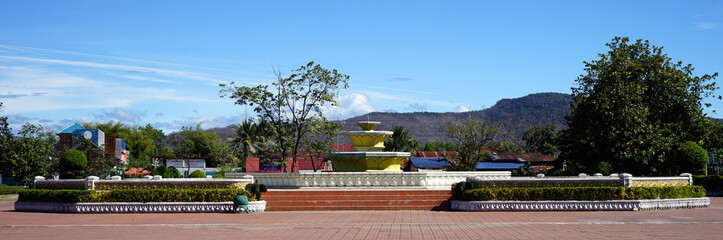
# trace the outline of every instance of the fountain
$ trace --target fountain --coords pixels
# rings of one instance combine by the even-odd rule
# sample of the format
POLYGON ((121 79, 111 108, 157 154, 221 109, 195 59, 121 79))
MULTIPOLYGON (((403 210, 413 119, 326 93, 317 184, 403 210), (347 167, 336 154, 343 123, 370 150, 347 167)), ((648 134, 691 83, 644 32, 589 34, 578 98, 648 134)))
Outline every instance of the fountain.
POLYGON ((361 121, 356 124, 361 127, 363 131, 350 131, 344 134, 352 141, 353 152, 339 152, 327 153, 326 156, 332 163, 333 170, 336 172, 371 172, 378 171, 401 172, 401 167, 404 162, 408 160, 411 154, 408 152, 384 152, 384 141, 394 133, 390 131, 374 131, 374 128, 381 122, 373 121, 361 121))

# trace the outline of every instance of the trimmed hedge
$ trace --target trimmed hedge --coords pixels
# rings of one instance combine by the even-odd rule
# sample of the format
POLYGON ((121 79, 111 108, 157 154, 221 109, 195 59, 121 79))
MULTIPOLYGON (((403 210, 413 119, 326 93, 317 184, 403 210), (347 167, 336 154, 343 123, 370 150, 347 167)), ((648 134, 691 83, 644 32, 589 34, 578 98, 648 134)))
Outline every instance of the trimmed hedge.
POLYGON ((242 189, 157 189, 131 190, 96 191, 92 190, 57 190, 35 189, 24 189, 19 192, 18 201, 62 202, 225 202, 232 201, 232 198, 237 195, 246 195, 252 201, 254 200, 249 192, 242 189))
POLYGON ((629 200, 648 199, 693 198, 705 197, 705 189, 699 186, 677 186, 673 187, 633 187, 629 188, 619 187, 565 187, 559 188, 555 187, 551 188, 481 188, 464 191, 459 199, 467 201, 532 201, 555 200, 629 200))
POLYGON ((1 185, 0 186, 0 195, 11 194, 17 194, 19 190, 23 189, 23 187, 21 186, 8 186, 3 184, 1 185))
POLYGON ((693 184, 695 185, 702 186, 708 191, 719 191, 723 190, 723 176, 719 175, 709 175, 707 176, 703 175, 696 175, 693 180, 693 184))

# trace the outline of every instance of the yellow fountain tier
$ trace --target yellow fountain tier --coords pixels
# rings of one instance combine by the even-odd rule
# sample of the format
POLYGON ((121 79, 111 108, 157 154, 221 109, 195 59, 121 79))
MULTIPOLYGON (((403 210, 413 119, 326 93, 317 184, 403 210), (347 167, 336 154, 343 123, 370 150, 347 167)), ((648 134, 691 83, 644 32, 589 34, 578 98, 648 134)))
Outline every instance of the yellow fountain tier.
POLYGON ((332 163, 333 169, 336 172, 360 172, 383 171, 391 171, 402 172, 401 167, 409 158, 411 154, 408 152, 336 152, 334 153, 327 153, 326 157, 330 159, 332 163))
POLYGON ((391 136, 393 132, 387 131, 351 131, 344 134, 346 136, 352 141, 352 146, 355 151, 382 151, 384 148, 384 142, 387 138, 391 136))
POLYGON ((362 121, 357 123, 364 131, 351 131, 344 134, 352 141, 352 146, 355 152, 343 152, 327 153, 326 156, 332 163, 333 170, 337 172, 354 172, 387 171, 401 171, 401 167, 409 158, 411 154, 407 152, 383 152, 384 146, 384 141, 394 133, 390 131, 373 131, 374 127, 380 124, 380 122, 372 121, 362 121))

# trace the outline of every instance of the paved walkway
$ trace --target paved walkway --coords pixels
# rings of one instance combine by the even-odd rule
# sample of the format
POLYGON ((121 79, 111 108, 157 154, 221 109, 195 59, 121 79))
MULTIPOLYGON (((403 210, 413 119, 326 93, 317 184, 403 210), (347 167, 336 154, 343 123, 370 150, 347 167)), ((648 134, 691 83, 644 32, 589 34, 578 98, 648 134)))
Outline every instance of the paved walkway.
POLYGON ((0 239, 205 239, 283 239, 287 240, 306 239, 320 240, 325 239, 720 239, 723 235, 723 198, 711 198, 712 205, 708 208, 631 212, 446 212, 420 211, 337 211, 315 212, 269 212, 253 214, 62 214, 13 212, 13 202, 0 202, 0 239))

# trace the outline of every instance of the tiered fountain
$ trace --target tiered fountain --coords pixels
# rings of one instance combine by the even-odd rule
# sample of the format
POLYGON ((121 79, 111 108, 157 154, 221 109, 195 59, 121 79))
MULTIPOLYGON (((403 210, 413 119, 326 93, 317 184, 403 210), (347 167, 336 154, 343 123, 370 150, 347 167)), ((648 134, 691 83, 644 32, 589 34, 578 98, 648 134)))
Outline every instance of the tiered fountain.
POLYGON ((350 131, 344 134, 352 141, 353 152, 339 152, 327 153, 326 156, 332 163, 333 170, 336 172, 364 172, 383 171, 400 172, 402 164, 410 158, 410 152, 383 152, 384 146, 384 141, 394 133, 390 131, 374 131, 374 128, 381 122, 373 121, 361 121, 356 124, 361 127, 363 131, 350 131))

